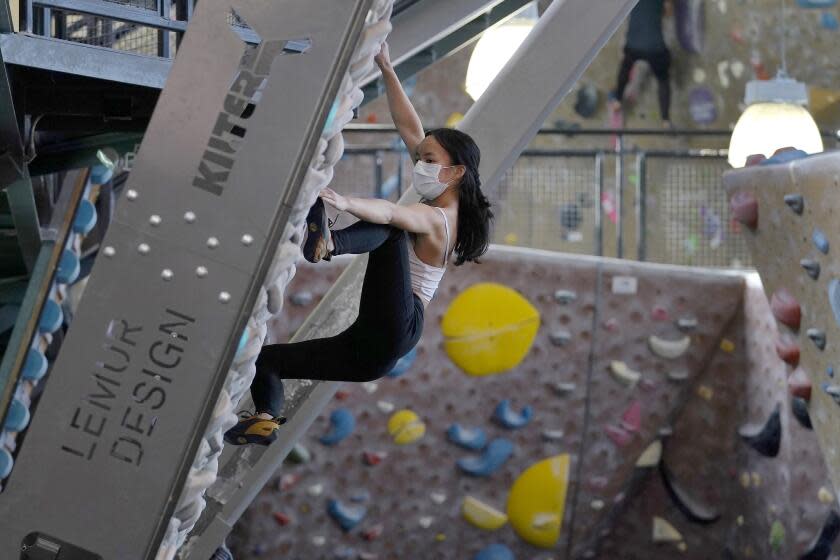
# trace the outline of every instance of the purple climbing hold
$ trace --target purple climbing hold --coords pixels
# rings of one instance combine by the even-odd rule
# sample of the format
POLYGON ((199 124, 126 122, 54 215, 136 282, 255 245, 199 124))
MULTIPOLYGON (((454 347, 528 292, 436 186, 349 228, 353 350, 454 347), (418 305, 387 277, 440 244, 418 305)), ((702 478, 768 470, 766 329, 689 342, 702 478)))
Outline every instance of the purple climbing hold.
POLYGON ((828 254, 829 250, 829 243, 828 239, 824 233, 819 229, 815 228, 812 234, 812 240, 815 246, 818 250, 824 254, 828 254))
POLYGON ((514 556, 511 550, 506 546, 502 544, 491 544, 477 553, 473 560, 514 560, 514 556))
POLYGON ((716 122, 718 115, 718 111, 714 95, 711 90, 705 87, 696 87, 689 94, 689 110, 692 120, 698 124, 710 124, 716 122))
POLYGON ((675 5, 675 12, 677 32, 677 37, 682 48, 687 52, 696 54, 700 53, 704 50, 705 42, 705 0, 676 0, 675 5))

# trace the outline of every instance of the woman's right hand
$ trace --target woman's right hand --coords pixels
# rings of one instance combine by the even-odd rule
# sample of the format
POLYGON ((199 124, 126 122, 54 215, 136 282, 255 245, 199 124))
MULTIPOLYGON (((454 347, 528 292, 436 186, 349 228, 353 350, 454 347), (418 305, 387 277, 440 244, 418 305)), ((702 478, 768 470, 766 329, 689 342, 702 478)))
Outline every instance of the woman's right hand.
POLYGON ((380 52, 376 55, 374 59, 378 66, 379 66, 380 70, 384 71, 392 69, 390 57, 389 47, 387 42, 383 42, 381 46, 380 52))

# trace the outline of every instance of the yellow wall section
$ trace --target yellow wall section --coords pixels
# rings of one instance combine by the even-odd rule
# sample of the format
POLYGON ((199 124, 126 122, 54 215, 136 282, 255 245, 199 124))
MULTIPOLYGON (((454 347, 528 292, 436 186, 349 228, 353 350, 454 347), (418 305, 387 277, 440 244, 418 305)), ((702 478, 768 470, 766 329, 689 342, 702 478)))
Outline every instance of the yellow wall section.
POLYGON ((478 376, 500 373, 517 366, 527 354, 530 349, 540 325, 540 316, 538 310, 516 291, 500 284, 490 283, 480 283, 472 286, 457 296, 447 310, 441 324, 441 330, 445 340, 444 347, 451 360, 468 374, 478 376))
POLYGON ((522 539, 535 546, 549 548, 555 546, 559 538, 564 514, 569 475, 570 458, 568 454, 561 454, 536 463, 523 472, 513 485, 508 499, 507 510, 510 524, 522 539))

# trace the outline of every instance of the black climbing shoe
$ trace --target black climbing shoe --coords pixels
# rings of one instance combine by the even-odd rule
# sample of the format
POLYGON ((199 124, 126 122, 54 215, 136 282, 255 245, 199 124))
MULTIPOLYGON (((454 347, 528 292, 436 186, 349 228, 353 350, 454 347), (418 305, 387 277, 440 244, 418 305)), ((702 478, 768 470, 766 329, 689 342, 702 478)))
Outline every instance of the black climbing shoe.
POLYGON ((281 425, 287 422, 286 418, 281 416, 273 418, 269 420, 247 413, 240 413, 240 421, 225 433, 224 440, 228 443, 234 445, 256 444, 261 445, 268 445, 277 439, 277 431, 281 425))
POLYGON ((302 250, 304 258, 309 262, 316 263, 322 259, 328 261, 331 257, 327 248, 330 235, 329 229, 330 225, 323 200, 319 197, 310 209, 306 219, 307 234, 302 250))

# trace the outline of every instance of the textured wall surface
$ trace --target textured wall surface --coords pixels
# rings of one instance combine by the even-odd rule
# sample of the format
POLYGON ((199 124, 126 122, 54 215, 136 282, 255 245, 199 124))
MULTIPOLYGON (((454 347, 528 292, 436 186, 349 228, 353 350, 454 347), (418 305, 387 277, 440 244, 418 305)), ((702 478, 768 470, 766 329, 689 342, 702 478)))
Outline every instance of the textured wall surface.
MULTIPOLYGON (((504 543, 520 558, 671 558, 684 546, 683 558, 725 557, 786 558, 805 549, 818 532, 830 506, 818 501, 819 487, 831 493, 814 436, 789 419, 788 406, 782 407, 783 435, 778 457, 765 458, 741 441, 736 432, 742 423, 764 422, 778 400, 785 402, 784 368, 771 347, 774 325, 759 287, 745 291, 744 277, 694 270, 495 248, 481 264, 450 269, 426 317, 426 327, 415 362, 405 375, 368 384, 346 384, 301 443, 312 453, 309 463, 284 465, 237 525, 230 542, 240 558, 471 558, 490 543, 504 543), (520 365, 507 373, 486 377, 466 377, 447 357, 438 325, 454 297, 473 283, 495 281, 517 290, 538 309, 543 320, 532 349, 520 365), (541 550, 522 541, 508 524, 493 532, 467 524, 460 512, 462 500, 470 495, 504 512, 511 484, 531 464, 562 452, 571 455, 571 473, 560 540, 552 550, 541 550), (444 433, 452 422, 485 429, 490 437, 505 437, 515 444, 514 456, 487 478, 468 477, 455 466, 458 459, 479 455, 451 444, 444 433), (720 520, 706 525, 692 523, 667 495, 656 468, 635 468, 640 453, 656 439, 665 440, 665 462, 687 494, 720 512, 720 520), (426 434, 413 444, 397 446, 387 431, 388 407, 413 409, 425 424, 426 434), (697 319, 687 351, 673 360, 656 356, 649 347, 649 335, 672 341, 683 337, 678 320, 697 319), (329 416, 336 408, 348 408, 356 418, 355 432, 332 448, 317 441, 329 430, 329 416), (523 428, 509 430, 490 420, 495 406, 508 397, 515 410, 532 406, 535 418, 523 428), (329 499, 368 509, 362 521, 347 533, 326 513, 329 499), (668 520, 682 535, 683 543, 654 544, 650 535, 654 515, 668 520), (611 360, 621 360, 642 376, 634 385, 621 384, 609 371, 611 360), (614 440, 606 432, 617 433, 634 402, 640 403, 640 424, 614 440), (637 294, 613 293, 615 276, 637 278, 637 294), (772 551, 768 532, 777 519, 788 537, 772 551), (573 290, 577 298, 564 304, 555 299, 556 290, 573 290), (370 467, 363 459, 364 452, 385 453, 380 463, 370 467), (558 382, 570 384, 560 393, 553 387, 558 382), (380 536, 368 541, 364 535, 381 530, 380 536)), ((274 326, 275 340, 284 340, 315 304, 344 264, 302 265, 287 295, 306 305, 287 305, 289 319, 274 326)))

